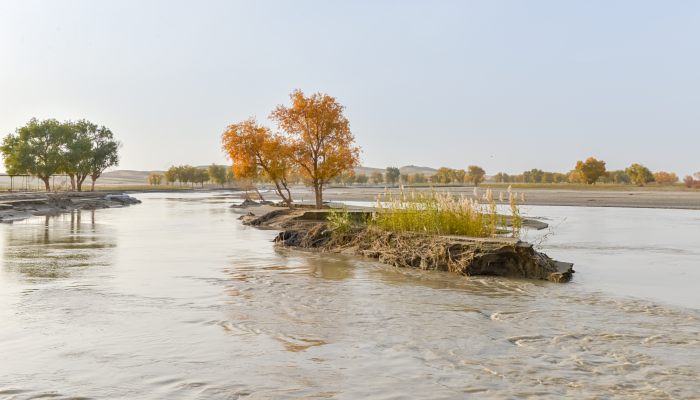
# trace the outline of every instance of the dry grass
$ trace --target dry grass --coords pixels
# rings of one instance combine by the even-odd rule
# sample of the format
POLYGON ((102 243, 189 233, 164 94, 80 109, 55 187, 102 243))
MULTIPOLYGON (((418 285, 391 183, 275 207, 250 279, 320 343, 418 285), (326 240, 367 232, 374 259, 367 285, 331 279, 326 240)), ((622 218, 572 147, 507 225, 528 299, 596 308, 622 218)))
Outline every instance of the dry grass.
MULTIPOLYGON (((506 218, 497 213, 497 203, 489 189, 483 196, 483 203, 477 200, 479 194, 473 198, 462 196, 454 196, 448 192, 406 193, 402 190, 399 195, 385 194, 377 199, 377 210, 374 217, 370 223, 386 231, 399 232, 420 232, 437 235, 455 235, 475 237, 490 237, 503 233, 506 229, 506 218)), ((516 193, 509 193, 509 202, 512 216, 510 233, 517 237, 523 224, 518 207, 516 193)))

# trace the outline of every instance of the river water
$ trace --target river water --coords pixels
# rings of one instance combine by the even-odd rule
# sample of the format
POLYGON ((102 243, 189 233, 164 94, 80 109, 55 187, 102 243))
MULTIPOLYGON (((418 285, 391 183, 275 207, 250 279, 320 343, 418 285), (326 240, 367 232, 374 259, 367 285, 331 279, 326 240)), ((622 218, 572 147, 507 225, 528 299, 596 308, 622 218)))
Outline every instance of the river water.
POLYGON ((340 398, 344 399, 583 398, 696 399, 700 391, 700 264, 700 215, 697 211, 552 207, 529 207, 525 213, 548 218, 553 230, 528 234, 547 254, 576 263, 577 274, 570 285, 397 269, 366 260, 274 248, 270 242, 276 233, 242 226, 229 206, 232 194, 140 194, 143 204, 127 208, 77 212, 56 217, 39 217, 0 227, 0 398, 197 399, 340 398))

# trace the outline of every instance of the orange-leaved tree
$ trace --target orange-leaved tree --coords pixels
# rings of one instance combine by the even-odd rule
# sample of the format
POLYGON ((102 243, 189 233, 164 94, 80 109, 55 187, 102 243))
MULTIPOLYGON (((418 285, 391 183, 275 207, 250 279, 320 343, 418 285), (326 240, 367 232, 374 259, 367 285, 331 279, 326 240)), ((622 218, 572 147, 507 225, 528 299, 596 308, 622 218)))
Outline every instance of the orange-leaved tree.
POLYGON ((357 147, 347 119, 343 114, 344 108, 335 98, 326 94, 316 93, 307 97, 301 90, 296 90, 290 95, 291 101, 290 107, 279 105, 271 114, 270 118, 276 121, 280 129, 289 134, 291 138, 292 154, 296 165, 306 180, 310 183, 314 190, 316 207, 321 209, 323 202, 323 188, 335 177, 354 168, 359 162, 359 147, 357 147))
POLYGON ((288 206, 292 207, 292 197, 289 188, 289 177, 292 167, 292 148, 286 139, 279 135, 272 133, 269 128, 259 125, 253 117, 247 120, 229 125, 222 137, 222 148, 232 162, 233 173, 236 178, 255 178, 260 172, 275 185, 275 191, 288 206))

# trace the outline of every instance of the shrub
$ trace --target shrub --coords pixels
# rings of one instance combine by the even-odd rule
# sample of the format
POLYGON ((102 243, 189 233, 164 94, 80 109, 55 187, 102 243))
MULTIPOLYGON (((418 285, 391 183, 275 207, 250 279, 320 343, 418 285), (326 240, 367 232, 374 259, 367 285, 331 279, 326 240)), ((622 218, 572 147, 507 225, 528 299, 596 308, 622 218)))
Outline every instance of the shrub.
POLYGON ((352 227, 352 221, 348 208, 344 207, 339 209, 331 209, 327 217, 328 226, 332 230, 333 234, 344 234, 348 232, 352 227))

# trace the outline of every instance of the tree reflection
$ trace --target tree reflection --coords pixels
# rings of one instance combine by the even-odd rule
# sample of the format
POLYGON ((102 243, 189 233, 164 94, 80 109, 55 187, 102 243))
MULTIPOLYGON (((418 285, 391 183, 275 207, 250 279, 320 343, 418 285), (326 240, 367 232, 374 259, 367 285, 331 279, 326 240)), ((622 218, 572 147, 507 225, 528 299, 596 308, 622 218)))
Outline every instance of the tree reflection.
POLYGON ((109 231, 109 227, 96 222, 96 214, 94 210, 87 211, 75 210, 69 213, 53 216, 34 217, 8 227, 5 231, 4 245, 2 251, 3 268, 7 271, 14 272, 30 278, 63 278, 89 267, 110 264, 112 250, 116 245, 115 236, 109 231))

